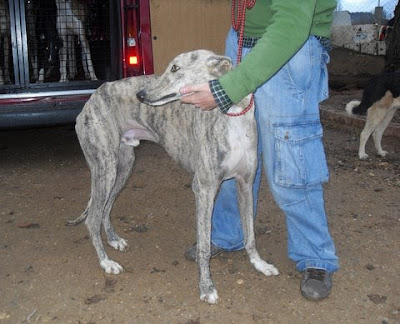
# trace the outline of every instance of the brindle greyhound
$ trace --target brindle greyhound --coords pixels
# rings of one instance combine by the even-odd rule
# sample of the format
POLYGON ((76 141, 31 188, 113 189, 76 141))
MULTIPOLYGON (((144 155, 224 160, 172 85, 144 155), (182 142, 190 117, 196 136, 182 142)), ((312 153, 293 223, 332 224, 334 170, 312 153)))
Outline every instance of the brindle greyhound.
MULTIPOLYGON (((262 260, 256 249, 254 230, 252 185, 255 173, 257 160, 256 154, 257 138, 253 107, 249 113, 239 117, 229 117, 223 114, 217 109, 207 112, 179 102, 179 88, 185 84, 196 82, 204 82, 218 77, 233 67, 228 58, 203 50, 181 54, 175 58, 161 77, 146 76, 130 78, 102 85, 92 96, 77 119, 76 130, 81 146, 91 171, 91 197, 83 214, 70 224, 76 224, 84 220, 88 228, 102 268, 108 273, 119 274, 123 269, 119 264, 109 259, 104 249, 100 234, 102 223, 109 243, 115 249, 123 251, 128 243, 116 234, 110 222, 110 213, 114 202, 130 175, 135 157, 133 148, 138 145, 140 140, 149 140, 160 144, 170 156, 193 174, 193 182, 192 187, 195 194, 197 221, 197 257, 200 274, 200 299, 212 304, 217 302, 218 295, 210 276, 209 266, 210 252, 211 220, 214 200, 222 181, 234 177, 237 181, 239 203, 245 237, 245 247, 255 268, 266 275, 277 275, 278 271, 274 266, 262 260), (164 105, 155 107, 146 103, 164 105), (140 101, 132 94, 140 91, 137 95, 140 101)), ((231 108, 231 112, 237 112, 246 108, 250 101, 250 97, 246 97, 241 103, 231 108)))

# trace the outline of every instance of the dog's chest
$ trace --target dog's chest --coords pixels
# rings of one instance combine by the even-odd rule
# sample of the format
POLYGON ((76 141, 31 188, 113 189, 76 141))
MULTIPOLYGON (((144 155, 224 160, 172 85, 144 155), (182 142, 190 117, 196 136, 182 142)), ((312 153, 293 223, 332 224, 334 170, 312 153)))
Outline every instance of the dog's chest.
POLYGON ((81 23, 79 19, 81 14, 80 10, 77 9, 79 8, 74 8, 70 1, 63 1, 65 2, 58 3, 58 17, 59 21, 65 25, 64 28, 78 28, 81 23))
POLYGON ((236 168, 241 165, 245 165, 249 163, 253 163, 252 159, 255 159, 255 154, 257 146, 257 138, 256 127, 255 123, 246 121, 241 123, 237 122, 231 123, 227 129, 226 136, 226 141, 230 149, 224 162, 224 166, 228 169, 232 169, 236 168))

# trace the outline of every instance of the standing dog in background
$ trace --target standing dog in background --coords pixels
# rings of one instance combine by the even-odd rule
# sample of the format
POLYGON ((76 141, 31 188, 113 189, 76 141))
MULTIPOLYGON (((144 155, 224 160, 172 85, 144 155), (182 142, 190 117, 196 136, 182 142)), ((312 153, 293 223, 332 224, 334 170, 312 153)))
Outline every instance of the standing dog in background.
POLYGON ((31 65, 32 71, 31 75, 34 80, 38 80, 38 41, 36 31, 36 25, 38 9, 37 8, 38 1, 30 0, 25 0, 25 10, 26 28, 27 34, 28 54, 29 60, 31 65))
POLYGON ((370 80, 364 89, 361 102, 357 100, 353 100, 346 105, 346 110, 349 115, 359 114, 357 115, 367 114, 367 119, 366 124, 360 136, 359 159, 367 159, 368 155, 365 151, 366 144, 371 134, 373 138, 377 154, 383 157, 389 153, 383 150, 381 145, 382 135, 390 123, 394 116, 396 111, 400 106, 400 72, 392 72, 390 73, 384 73, 377 76, 370 80))
POLYGON ((38 58, 38 76, 37 83, 43 83, 47 79, 51 77, 54 66, 55 67, 58 57, 58 53, 61 47, 61 41, 57 34, 56 25, 57 14, 56 16, 57 8, 54 1, 42 1, 34 0, 36 4, 36 34, 38 42, 37 46, 38 58))
POLYGON ((85 23, 87 15, 87 9, 85 5, 76 0, 56 0, 57 10, 57 30, 58 34, 61 39, 63 44, 60 50, 59 56, 60 62, 60 82, 68 81, 67 76, 67 60, 68 62, 68 66, 71 77, 74 77, 76 72, 76 61, 74 48, 70 48, 75 45, 74 39, 76 35, 79 39, 81 50, 82 63, 86 78, 92 80, 97 80, 91 58, 90 47, 85 32, 85 23))

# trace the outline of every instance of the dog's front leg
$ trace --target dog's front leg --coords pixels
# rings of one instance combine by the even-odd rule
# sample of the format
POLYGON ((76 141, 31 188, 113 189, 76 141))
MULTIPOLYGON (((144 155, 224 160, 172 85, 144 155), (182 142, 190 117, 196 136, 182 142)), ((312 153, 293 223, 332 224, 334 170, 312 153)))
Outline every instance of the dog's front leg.
POLYGON ((66 69, 67 61, 67 37, 65 34, 63 38, 62 36, 62 41, 63 43, 61 49, 60 47, 59 56, 60 65, 59 69, 60 73, 60 78, 59 82, 64 82, 68 81, 67 76, 67 67, 66 69))
POLYGON ((256 248, 256 244, 254 231, 253 200, 252 188, 253 178, 247 176, 246 179, 241 178, 235 179, 237 180, 238 198, 239 207, 243 229, 244 238, 245 244, 245 248, 249 256, 250 261, 257 270, 267 276, 274 275, 278 275, 279 273, 278 269, 274 265, 270 264, 263 260, 261 258, 256 248))
POLYGON ((377 154, 382 157, 388 156, 388 152, 382 149, 381 143, 383 134, 393 118, 395 114, 397 109, 396 107, 392 105, 384 115, 382 111, 382 113, 379 117, 380 121, 378 125, 372 135, 376 150, 377 150, 377 154))
POLYGON ((209 261, 210 261, 211 239, 211 221, 213 206, 213 202, 217 192, 218 186, 215 186, 215 188, 205 187, 203 183, 195 179, 193 182, 193 189, 196 199, 197 232, 197 259, 199 270, 199 277, 200 300, 213 304, 217 303, 218 299, 217 291, 211 279, 209 261))

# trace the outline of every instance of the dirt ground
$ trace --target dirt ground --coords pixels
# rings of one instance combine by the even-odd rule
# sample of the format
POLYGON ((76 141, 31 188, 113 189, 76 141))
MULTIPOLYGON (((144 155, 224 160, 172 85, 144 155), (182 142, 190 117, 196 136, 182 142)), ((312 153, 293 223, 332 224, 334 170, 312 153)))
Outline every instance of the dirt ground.
MULTIPOLYGON (((199 301, 197 265, 184 259, 184 248, 195 241, 194 197, 191 188, 191 177, 170 159, 159 146, 145 141, 137 149, 137 158, 132 177, 114 207, 112 219, 117 231, 131 244, 127 252, 118 252, 107 246, 108 255, 127 270, 119 275, 106 275, 100 268, 85 226, 67 227, 64 222, 78 217, 86 206, 90 185, 90 175, 72 127, 0 132, 0 257, 0 323, 212 323, 400 323, 400 237, 400 142, 399 138, 384 136, 383 147, 391 154, 386 158, 376 157, 371 140, 366 147, 371 159, 360 161, 357 157, 359 129, 324 120, 324 141, 332 178, 325 187, 326 207, 342 268, 334 277, 334 285, 330 298, 317 303, 304 300, 299 291, 300 276, 286 254, 286 230, 284 216, 274 203, 264 182, 262 187, 256 226, 258 248, 263 257, 277 266, 281 274, 275 277, 265 277, 253 268, 244 252, 223 253, 211 262, 211 272, 220 297, 219 304, 211 306, 199 301)), ((360 90, 335 91, 325 104, 340 110, 348 100, 359 97, 360 90)))

